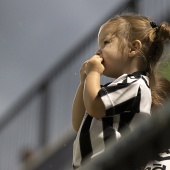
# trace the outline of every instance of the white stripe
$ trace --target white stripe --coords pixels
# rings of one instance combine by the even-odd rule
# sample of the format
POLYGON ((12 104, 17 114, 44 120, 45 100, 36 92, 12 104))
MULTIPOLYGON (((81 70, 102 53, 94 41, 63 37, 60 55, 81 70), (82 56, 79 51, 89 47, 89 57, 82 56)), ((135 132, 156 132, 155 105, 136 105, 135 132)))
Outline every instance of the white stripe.
POLYGON ((77 134, 77 136, 74 142, 73 147, 73 160, 74 166, 81 166, 81 155, 79 141, 79 134, 77 134))
POLYGON ((140 112, 142 112, 150 114, 151 106, 150 102, 151 103, 152 102, 151 93, 150 89, 148 88, 144 82, 142 82, 142 79, 140 84, 141 92, 141 97, 140 108, 140 112))
POLYGON ((87 113, 86 113, 83 118, 82 122, 79 128, 79 130, 77 134, 76 138, 73 144, 73 160, 74 166, 77 166, 75 167, 81 166, 81 161, 82 161, 81 157, 80 144, 80 140, 79 142, 80 137, 80 133, 84 122, 87 116, 87 113))
POLYGON ((102 124, 102 120, 93 118, 91 125, 90 132, 91 143, 93 152, 93 156, 90 158, 92 158, 103 152, 105 148, 104 142, 103 138, 104 139, 103 129, 102 126, 103 128, 102 124))

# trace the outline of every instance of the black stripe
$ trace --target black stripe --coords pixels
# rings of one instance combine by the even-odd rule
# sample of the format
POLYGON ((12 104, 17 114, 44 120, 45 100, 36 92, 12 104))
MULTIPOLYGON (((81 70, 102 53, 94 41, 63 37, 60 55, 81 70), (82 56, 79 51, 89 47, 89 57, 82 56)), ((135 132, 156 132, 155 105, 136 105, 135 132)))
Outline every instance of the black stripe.
POLYGON ((140 107, 141 95, 141 91, 140 86, 138 90, 137 96, 136 96, 121 103, 116 105, 116 106, 110 108, 106 110, 106 117, 109 117, 114 115, 123 113, 134 112, 139 113, 140 111, 140 107))
POLYGON ((82 161, 88 156, 90 155, 88 154, 92 154, 92 147, 90 137, 90 132, 89 132, 91 124, 93 118, 89 115, 88 114, 83 124, 80 134, 80 151, 81 153, 82 161))
POLYGON ((122 83, 125 83, 123 84, 127 83, 127 78, 123 80, 122 83))
POLYGON ((106 110, 106 117, 109 117, 115 115, 120 114, 124 112, 130 112, 132 108, 132 105, 136 97, 135 95, 135 97, 127 100, 119 104, 117 104, 117 105, 106 110))
POLYGON ((139 87, 138 93, 136 97, 132 103, 130 112, 128 113, 124 113, 120 114, 120 119, 119 130, 120 132, 122 128, 125 129, 126 127, 126 130, 130 130, 129 125, 133 118, 135 114, 140 112, 140 108, 141 94, 141 90, 139 87))
POLYGON ((130 85, 129 83, 119 83, 115 86, 111 86, 103 87, 99 90, 98 95, 101 97, 107 94, 118 90, 126 87, 130 85))
MULTIPOLYGON (((119 83, 115 86, 107 86, 111 83, 109 83, 104 86, 102 86, 102 87, 98 93, 99 96, 101 97, 107 94, 108 93, 114 92, 121 89, 126 87, 135 82, 136 81, 138 80, 134 80, 133 82, 127 83, 127 78, 125 78, 122 83, 119 83)), ((132 79, 137 79, 142 78, 148 87, 150 86, 148 85, 146 80, 144 79, 142 75, 146 75, 146 72, 144 71, 138 71, 132 74, 129 74, 128 77, 132 79), (132 78, 133 77, 135 78, 132 78)))
POLYGON ((109 117, 119 114, 120 114, 120 121, 119 126, 119 130, 120 132, 123 126, 123 129, 130 130, 129 125, 133 118, 135 114, 135 113, 139 113, 140 111, 141 92, 141 90, 139 87, 138 91, 137 96, 128 100, 117 105, 107 110, 106 111, 106 116, 109 117))
POLYGON ((129 77, 134 76, 136 78, 140 78, 142 76, 140 75, 145 75, 146 77, 146 71, 137 71, 133 73, 128 75, 129 77))
POLYGON ((121 131, 122 129, 127 131, 131 131, 131 128, 130 130, 129 125, 135 114, 135 112, 131 112, 127 113, 124 113, 120 114, 120 118, 119 129, 118 130, 121 134, 121 131))
POLYGON ((115 118, 112 118, 108 117, 110 118, 104 117, 106 118, 102 118, 103 132, 104 138, 104 142, 105 142, 112 137, 112 138, 116 138, 115 130, 113 128, 113 121, 114 123, 113 119, 115 118))
POLYGON ((141 96, 141 88, 139 87, 137 95, 132 105, 132 109, 134 109, 131 111, 138 113, 140 112, 140 108, 141 96))

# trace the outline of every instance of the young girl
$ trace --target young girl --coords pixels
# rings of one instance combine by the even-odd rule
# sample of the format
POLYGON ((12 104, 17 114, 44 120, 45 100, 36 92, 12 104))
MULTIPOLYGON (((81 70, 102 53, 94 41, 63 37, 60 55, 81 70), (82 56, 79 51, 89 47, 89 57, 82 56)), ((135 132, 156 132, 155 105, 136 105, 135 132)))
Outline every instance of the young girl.
POLYGON ((80 73, 80 83, 73 103, 72 114, 72 121, 73 127, 77 133, 77 136, 74 143, 73 156, 73 165, 74 169, 80 167, 85 159, 91 159, 104 151, 108 138, 114 142, 120 138, 123 130, 133 131, 137 125, 151 115, 151 106, 160 106, 166 97, 167 81, 158 75, 156 71, 158 63, 162 55, 164 42, 170 38, 170 27, 166 22, 158 26, 148 18, 146 17, 134 14, 124 14, 111 19, 101 26, 98 35, 98 41, 99 49, 94 56, 83 64, 80 73), (100 87, 100 78, 102 74, 108 77, 117 78, 112 82, 100 87))

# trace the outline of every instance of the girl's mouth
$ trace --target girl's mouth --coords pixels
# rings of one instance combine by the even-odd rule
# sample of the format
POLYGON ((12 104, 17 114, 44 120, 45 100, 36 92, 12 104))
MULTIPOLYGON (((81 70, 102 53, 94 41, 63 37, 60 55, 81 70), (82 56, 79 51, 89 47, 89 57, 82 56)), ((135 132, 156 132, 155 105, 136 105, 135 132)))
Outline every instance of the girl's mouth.
POLYGON ((103 59, 101 63, 104 64, 104 59, 105 58, 101 57, 103 59))

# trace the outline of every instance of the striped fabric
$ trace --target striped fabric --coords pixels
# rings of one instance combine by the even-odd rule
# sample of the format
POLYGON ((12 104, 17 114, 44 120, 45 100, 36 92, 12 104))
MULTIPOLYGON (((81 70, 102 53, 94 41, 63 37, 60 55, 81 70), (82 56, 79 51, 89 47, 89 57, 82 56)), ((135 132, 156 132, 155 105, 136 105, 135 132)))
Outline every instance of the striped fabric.
POLYGON ((164 170, 169 170, 170 168, 170 149, 168 149, 164 151, 163 152, 156 156, 155 160, 149 162, 145 168, 144 170, 159 170, 157 169, 164 170))
POLYGON ((145 72, 138 71, 130 75, 124 74, 111 83, 108 84, 102 87, 98 94, 101 98, 104 104, 106 111, 106 116, 100 119, 95 119, 97 118, 91 117, 87 112, 85 115, 74 142, 73 153, 73 167, 76 168, 81 166, 83 162, 86 158, 90 159, 102 153, 105 149, 107 140, 110 139, 114 142, 118 140, 121 136, 121 131, 125 129, 129 131, 133 131, 136 126, 140 122, 145 119, 150 115, 151 105, 151 94, 149 86, 148 78, 145 72))

